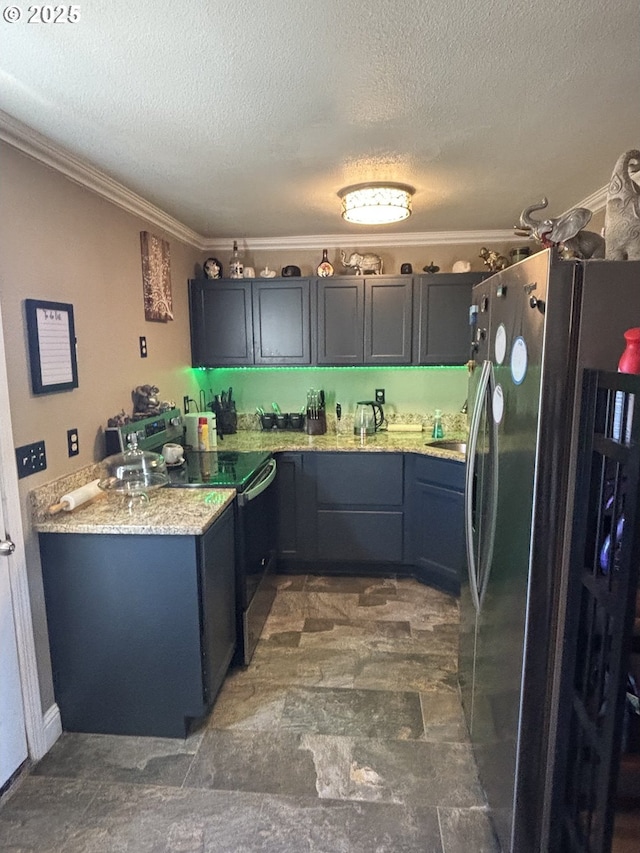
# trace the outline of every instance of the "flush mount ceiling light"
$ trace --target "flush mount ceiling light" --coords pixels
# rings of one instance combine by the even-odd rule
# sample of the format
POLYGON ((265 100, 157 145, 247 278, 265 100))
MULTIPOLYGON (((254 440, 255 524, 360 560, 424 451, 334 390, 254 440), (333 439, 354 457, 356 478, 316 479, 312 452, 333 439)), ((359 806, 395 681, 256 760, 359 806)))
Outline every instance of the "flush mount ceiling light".
POLYGON ((411 197, 415 191, 413 187, 398 183, 385 182, 383 183, 366 183, 349 186, 341 190, 338 194, 342 201, 342 216, 345 220, 353 223, 370 225, 385 224, 402 221, 411 215, 411 197))

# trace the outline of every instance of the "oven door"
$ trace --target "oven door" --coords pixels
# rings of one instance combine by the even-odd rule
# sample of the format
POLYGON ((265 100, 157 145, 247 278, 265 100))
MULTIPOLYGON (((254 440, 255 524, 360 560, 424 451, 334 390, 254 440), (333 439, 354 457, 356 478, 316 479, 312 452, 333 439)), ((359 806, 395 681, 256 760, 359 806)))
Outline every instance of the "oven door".
POLYGON ((276 476, 276 459, 270 459, 244 491, 237 497, 238 543, 237 577, 239 628, 238 663, 248 665, 273 602, 276 589, 271 577, 276 561, 276 526, 274 493, 271 488, 276 476))

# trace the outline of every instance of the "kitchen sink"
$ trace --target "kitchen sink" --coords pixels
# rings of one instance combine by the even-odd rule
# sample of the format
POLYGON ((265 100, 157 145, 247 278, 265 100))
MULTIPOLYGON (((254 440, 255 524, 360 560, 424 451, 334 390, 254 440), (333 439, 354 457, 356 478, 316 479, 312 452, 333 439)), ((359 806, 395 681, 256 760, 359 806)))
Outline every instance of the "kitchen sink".
POLYGON ((441 439, 427 442, 427 446, 445 450, 455 451, 462 453, 466 453, 466 442, 461 440, 447 439, 441 439))

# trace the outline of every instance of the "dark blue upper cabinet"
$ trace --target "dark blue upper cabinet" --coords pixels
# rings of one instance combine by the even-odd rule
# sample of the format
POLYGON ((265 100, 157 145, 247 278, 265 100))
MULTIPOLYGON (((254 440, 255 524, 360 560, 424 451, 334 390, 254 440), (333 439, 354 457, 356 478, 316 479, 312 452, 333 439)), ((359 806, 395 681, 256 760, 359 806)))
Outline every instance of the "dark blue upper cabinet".
POLYGON ((283 364, 306 365, 311 364, 310 313, 310 280, 296 278, 293 279, 254 281, 252 287, 254 352, 255 364, 283 364))
POLYGON ((348 365, 364 364, 364 279, 354 277, 344 280, 331 278, 317 280, 317 364, 348 365))
POLYGON ((412 278, 393 279, 374 275, 365 277, 350 277, 319 280, 317 284, 317 364, 350 365, 360 364, 377 365, 412 364, 412 278))
POLYGON ((364 364, 399 365, 412 364, 412 278, 406 278, 387 280, 377 276, 369 276, 365 280, 364 364))
POLYGON ((214 366, 249 365, 254 363, 253 337, 252 298, 251 282, 242 280, 203 280, 191 280, 189 290, 192 358, 193 366, 214 366))
POLYGON ((471 332, 469 324, 469 308, 471 304, 472 287, 487 276, 481 273, 468 273, 464 274, 433 274, 415 277, 414 308, 414 347, 413 360, 414 364, 433 365, 461 365, 466 363, 470 356, 471 332))

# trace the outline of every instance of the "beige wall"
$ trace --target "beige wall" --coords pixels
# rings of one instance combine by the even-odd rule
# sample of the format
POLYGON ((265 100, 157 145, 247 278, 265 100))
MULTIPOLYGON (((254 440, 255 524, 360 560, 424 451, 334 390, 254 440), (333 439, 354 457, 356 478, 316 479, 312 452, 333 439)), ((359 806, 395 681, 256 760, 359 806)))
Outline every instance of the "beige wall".
POLYGON ((0 173, 2 177, 2 203, 0 211, 0 291, 14 442, 17 446, 45 439, 48 469, 20 481, 27 551, 27 559, 43 710, 53 703, 52 688, 37 539, 28 526, 27 493, 36 486, 104 457, 102 430, 108 418, 123 409, 131 414, 131 390, 138 384, 155 383, 160 389, 160 397, 180 402, 185 394, 194 395, 198 389, 191 372, 186 369, 190 362, 187 280, 194 275, 195 264, 202 254, 170 237, 174 322, 161 323, 146 322, 144 316, 139 232, 144 229, 163 237, 162 232, 0 142, 0 173), (73 304, 77 343, 79 387, 71 391, 35 396, 31 392, 23 299, 34 298, 73 304), (69 428, 79 429, 80 455, 69 460, 66 433, 69 428), (148 359, 139 358, 139 336, 147 336, 148 359))

